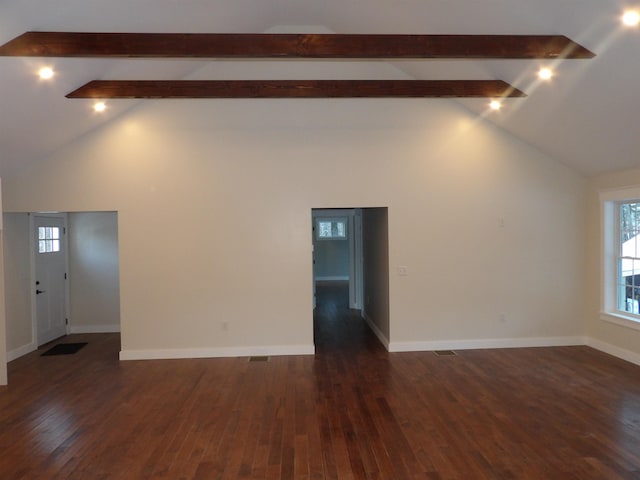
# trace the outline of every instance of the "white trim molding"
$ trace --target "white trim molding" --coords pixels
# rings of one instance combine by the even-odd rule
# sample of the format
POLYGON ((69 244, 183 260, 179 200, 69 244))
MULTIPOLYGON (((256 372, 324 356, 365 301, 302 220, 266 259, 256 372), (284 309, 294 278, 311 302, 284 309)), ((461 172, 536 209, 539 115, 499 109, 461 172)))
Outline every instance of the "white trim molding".
POLYGON ((119 324, 112 325, 70 325, 70 334, 105 333, 120 333, 121 329, 119 324))
POLYGON ((309 355, 315 355, 315 345, 287 345, 285 346, 270 346, 236 347, 202 348, 170 349, 153 349, 131 350, 122 350, 119 355, 120 360, 147 360, 170 359, 211 358, 243 357, 254 356, 309 355))
POLYGON ((390 345, 390 341, 378 327, 368 315, 364 310, 362 313, 362 317, 366 322, 369 327, 373 332, 386 349, 389 351, 390 345))
POLYGON ((34 342, 27 344, 7 352, 7 362, 10 362, 18 358, 28 354, 38 349, 34 342))
POLYGON ((586 345, 590 347, 626 361, 633 363, 640 366, 640 354, 633 352, 599 340, 591 338, 588 338, 586 344, 586 345))
POLYGON ((508 348, 543 347, 560 346, 569 346, 584 345, 588 343, 585 337, 572 337, 542 337, 520 338, 490 339, 466 340, 448 340, 421 342, 390 342, 388 350, 392 352, 427 351, 442 350, 460 350, 475 349, 508 348))
POLYGON ((605 312, 601 312, 600 316, 601 320, 631 329, 640 330, 640 322, 634 317, 630 317, 614 313, 605 312))

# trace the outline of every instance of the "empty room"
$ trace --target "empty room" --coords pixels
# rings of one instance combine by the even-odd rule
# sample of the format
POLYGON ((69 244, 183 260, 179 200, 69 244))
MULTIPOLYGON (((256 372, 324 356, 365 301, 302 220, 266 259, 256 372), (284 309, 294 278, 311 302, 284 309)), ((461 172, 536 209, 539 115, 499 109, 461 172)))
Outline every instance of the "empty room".
POLYGON ((640 144, 637 87, 640 83, 640 7, 607 0, 324 1, 298 0, 139 0, 135 2, 0 0, 0 164, 2 220, 0 224, 0 477, 8 479, 631 479, 640 477, 640 144))

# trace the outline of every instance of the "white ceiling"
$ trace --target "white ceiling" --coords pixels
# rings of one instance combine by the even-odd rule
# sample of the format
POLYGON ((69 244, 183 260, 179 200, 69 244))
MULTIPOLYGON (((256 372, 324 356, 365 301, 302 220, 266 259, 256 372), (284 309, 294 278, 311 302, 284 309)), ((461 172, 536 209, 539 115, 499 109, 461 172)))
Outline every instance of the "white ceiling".
MULTIPOLYGON (((379 68, 359 69, 382 78, 451 79, 503 79, 528 93, 527 99, 509 99, 500 112, 487 114, 486 100, 471 99, 459 100, 462 105, 565 164, 587 175, 640 166, 640 103, 637 92, 640 85, 640 28, 624 29, 619 22, 625 1, 605 0, 317 0, 113 0, 109 2, 94 0, 0 0, 0 44, 30 30, 54 31, 254 33, 280 31, 297 32, 452 34, 564 34, 596 53, 595 59, 558 61, 551 66, 558 72, 548 84, 537 81, 535 73, 544 62, 519 60, 459 61, 401 60, 379 68)), ((54 59, 0 57, 0 176, 9 176, 144 101, 134 100, 112 101, 106 115, 93 114, 89 100, 67 100, 64 95, 93 79, 142 79, 221 78, 221 72, 237 71, 241 67, 221 68, 224 62, 196 60, 54 59), (44 64, 53 65, 57 73, 53 82, 43 82, 34 73, 44 64)), ((310 63, 297 62, 317 78, 323 78, 322 62, 310 63)), ((348 62, 344 62, 345 72, 349 72, 348 62)))

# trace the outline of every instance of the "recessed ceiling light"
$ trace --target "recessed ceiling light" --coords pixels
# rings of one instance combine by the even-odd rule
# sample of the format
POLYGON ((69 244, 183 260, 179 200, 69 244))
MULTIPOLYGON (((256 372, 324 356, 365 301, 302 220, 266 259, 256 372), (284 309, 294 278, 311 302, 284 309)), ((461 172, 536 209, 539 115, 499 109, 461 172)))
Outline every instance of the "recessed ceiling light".
POLYGON ((38 72, 39 77, 42 79, 47 80, 45 79, 50 79, 54 76, 54 72, 52 68, 50 67, 42 67, 38 72))
POLYGON ((551 69, 544 67, 538 71, 538 77, 543 80, 549 80, 553 75, 553 73, 551 69))
POLYGON ((103 102, 96 102, 93 107, 95 112, 102 112, 106 110, 106 104, 103 102))
POLYGON ((496 100, 494 100, 490 102, 489 106, 492 110, 496 111, 501 109, 502 105, 500 101, 496 100))
POLYGON ((634 27, 634 26, 638 26, 640 23, 640 14, 639 12, 634 10, 630 10, 630 11, 625 12, 622 17, 622 21, 624 25, 634 27))

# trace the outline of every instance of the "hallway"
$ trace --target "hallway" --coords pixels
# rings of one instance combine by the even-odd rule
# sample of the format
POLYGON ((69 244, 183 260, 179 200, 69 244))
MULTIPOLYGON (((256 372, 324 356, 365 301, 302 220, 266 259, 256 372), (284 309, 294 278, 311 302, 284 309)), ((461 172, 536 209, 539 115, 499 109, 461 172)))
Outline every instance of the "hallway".
POLYGON ((329 282, 317 282, 316 291, 316 308, 314 312, 314 341, 316 348, 316 356, 329 353, 346 355, 371 354, 380 355, 386 358, 386 351, 362 318, 359 311, 349 309, 349 287, 347 281, 333 281, 329 282))

